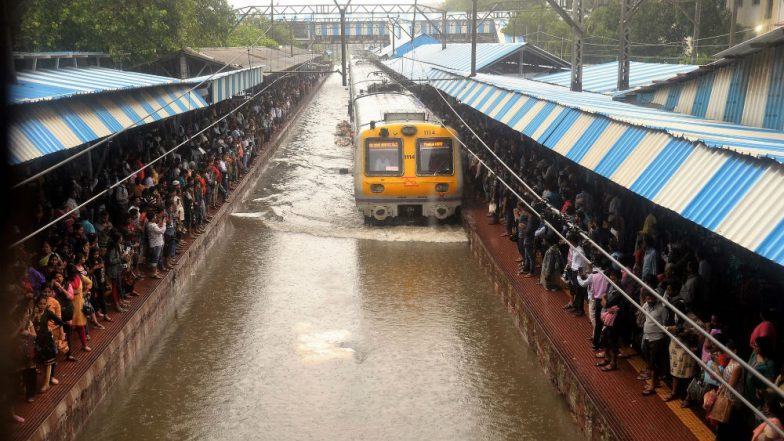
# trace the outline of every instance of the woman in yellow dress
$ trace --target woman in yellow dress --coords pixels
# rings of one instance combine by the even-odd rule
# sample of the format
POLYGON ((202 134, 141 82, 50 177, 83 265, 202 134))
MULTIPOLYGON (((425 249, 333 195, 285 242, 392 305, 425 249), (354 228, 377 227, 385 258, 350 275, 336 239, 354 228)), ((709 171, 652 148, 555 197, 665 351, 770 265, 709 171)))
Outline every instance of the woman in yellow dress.
POLYGON ((71 325, 73 330, 78 334, 84 350, 89 352, 92 349, 87 345, 86 330, 87 318, 83 311, 85 302, 84 293, 89 290, 87 283, 91 283, 88 278, 82 276, 73 264, 69 264, 67 268, 67 280, 68 284, 73 291, 73 316, 71 325))

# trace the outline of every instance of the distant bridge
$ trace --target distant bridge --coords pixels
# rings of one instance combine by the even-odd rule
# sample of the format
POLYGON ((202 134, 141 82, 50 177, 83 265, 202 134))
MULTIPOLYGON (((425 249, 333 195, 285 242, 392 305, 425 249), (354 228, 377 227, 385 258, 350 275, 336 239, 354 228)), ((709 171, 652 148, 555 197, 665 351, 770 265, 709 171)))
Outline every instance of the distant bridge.
MULTIPOLYGON (((457 42, 467 42, 471 39, 470 14, 463 12, 448 12, 431 6, 407 4, 350 4, 342 7, 345 11, 344 32, 347 43, 376 43, 384 45, 392 43, 393 35, 395 39, 408 40, 411 35, 428 34, 442 41, 457 42)), ((341 37, 340 27, 341 9, 335 4, 311 4, 307 5, 272 5, 243 7, 236 10, 239 23, 250 17, 263 17, 273 21, 284 21, 290 23, 293 36, 296 40, 314 43, 339 44, 341 37)), ((501 32, 512 16, 511 11, 490 11, 478 13, 477 32, 479 40, 485 42, 501 42, 503 38, 501 32)))

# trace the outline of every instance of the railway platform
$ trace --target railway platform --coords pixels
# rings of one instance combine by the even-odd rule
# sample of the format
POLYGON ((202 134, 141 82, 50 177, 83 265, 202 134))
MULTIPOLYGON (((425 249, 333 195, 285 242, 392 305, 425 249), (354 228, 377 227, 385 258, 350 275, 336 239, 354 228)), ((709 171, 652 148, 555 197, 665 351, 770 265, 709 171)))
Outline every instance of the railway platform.
POLYGON ((102 399, 118 381, 131 376, 137 363, 151 347, 164 322, 176 309, 177 300, 194 269, 203 264, 208 250, 226 228, 229 216, 236 205, 251 191, 273 152, 288 135, 290 127, 297 122, 300 113, 318 91, 327 77, 323 77, 300 103, 292 115, 263 148, 245 174, 230 192, 225 202, 214 209, 207 209, 210 220, 204 232, 197 236, 187 235, 180 241, 182 248, 173 270, 166 272, 162 279, 147 277, 136 282, 135 288, 139 297, 130 297, 131 303, 126 312, 120 313, 110 306, 111 322, 101 322, 105 330, 90 329, 90 353, 75 348, 74 355, 79 362, 57 361, 56 374, 59 384, 50 388, 46 393, 37 395, 32 403, 21 401, 14 403, 15 413, 25 418, 25 423, 9 425, 8 441, 67 441, 73 439, 102 399))
POLYGON ((587 338, 592 333, 592 327, 587 317, 574 317, 562 311, 562 306, 570 300, 565 291, 550 292, 536 284, 536 278, 525 278, 517 274, 517 251, 515 243, 500 235, 504 232, 503 224, 489 225, 486 205, 477 202, 464 207, 463 213, 465 226, 470 236, 472 251, 493 281, 496 293, 501 296, 523 337, 535 351, 542 367, 555 386, 565 397, 578 425, 589 440, 643 441, 705 441, 715 439, 714 434, 694 412, 680 407, 680 400, 665 402, 663 398, 669 394, 669 388, 658 388, 657 395, 645 397, 641 393, 644 384, 636 378, 645 363, 636 355, 618 362, 618 370, 603 373, 594 365, 596 360, 587 338))

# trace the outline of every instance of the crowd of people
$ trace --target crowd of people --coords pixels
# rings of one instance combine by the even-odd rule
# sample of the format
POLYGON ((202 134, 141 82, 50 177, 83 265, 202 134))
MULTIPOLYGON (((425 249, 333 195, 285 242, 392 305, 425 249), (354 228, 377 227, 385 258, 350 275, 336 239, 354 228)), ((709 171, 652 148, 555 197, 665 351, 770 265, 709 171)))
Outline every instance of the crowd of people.
POLYGON ((549 291, 566 290, 570 299, 563 307, 564 314, 577 318, 587 316, 593 327, 586 341, 594 352, 596 368, 608 373, 616 370, 620 359, 640 354, 648 366, 638 377, 642 396, 656 396, 655 390, 667 384, 666 401, 681 399, 681 407, 694 409, 715 430, 718 440, 781 440, 773 428, 765 424, 717 379, 721 377, 780 428, 784 411, 784 368, 781 337, 782 286, 781 268, 737 248, 717 236, 575 164, 513 130, 448 97, 454 112, 434 90, 422 87, 421 93, 448 125, 455 127, 468 147, 499 175, 489 173, 476 157, 465 152, 464 173, 476 199, 487 203, 490 224, 504 224, 502 235, 517 243, 519 277, 532 278, 549 291), (694 328, 699 326, 776 385, 779 391, 769 388, 694 328), (632 273, 692 320, 684 320, 632 277, 632 273), (704 370, 678 343, 657 326, 656 321, 700 358, 709 368, 704 370), (476 140, 455 112, 486 142, 493 154, 476 140), (530 203, 529 208, 501 180, 530 203), (504 167, 495 156, 512 169, 517 178, 504 167))
MULTIPOLYGON (((123 133, 103 148, 103 155, 94 155, 97 161, 76 159, 27 186, 20 197, 32 210, 19 209, 12 220, 15 241, 37 231, 41 232, 15 248, 10 269, 11 321, 13 328, 18 398, 31 402, 57 384, 62 363, 78 363, 80 353, 91 352, 90 335, 102 331, 115 314, 125 313, 139 293, 135 288, 136 281, 145 278, 161 278, 174 266, 186 240, 202 233, 211 218, 211 210, 223 203, 252 164, 319 79, 318 73, 288 74, 256 97, 237 97, 218 104, 123 133), (127 180, 85 206, 81 204, 129 175, 127 180), (202 133, 198 133, 247 100, 244 106, 202 133), (165 156, 167 151, 182 143, 182 147, 165 156), (50 223, 67 214, 63 219, 47 227, 50 223)), ((24 417, 12 413, 13 420, 23 424, 24 417)))

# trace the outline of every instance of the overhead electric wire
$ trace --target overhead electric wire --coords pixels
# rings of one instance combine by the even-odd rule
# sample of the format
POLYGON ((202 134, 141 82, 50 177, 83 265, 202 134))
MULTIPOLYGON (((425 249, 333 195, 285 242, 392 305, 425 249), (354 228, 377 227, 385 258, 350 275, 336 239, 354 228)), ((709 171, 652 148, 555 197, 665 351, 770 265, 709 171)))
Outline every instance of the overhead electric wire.
MULTIPOLYGON (((624 269, 630 277, 685 322, 734 360, 782 398, 784 398, 784 392, 771 381, 756 370, 677 308, 660 294, 645 283, 628 268, 595 242, 583 231, 570 222, 566 222, 568 226, 579 233, 581 237, 592 245, 608 259, 619 268, 624 269)), ((532 195, 554 213, 561 213, 538 194, 502 160, 492 150, 454 108, 444 96, 439 89, 431 85, 451 111, 459 118, 461 122, 492 156, 518 180, 526 189, 532 195)), ((660 329, 680 346, 703 368, 708 369, 707 365, 682 342, 668 331, 666 327, 645 311, 637 301, 606 276, 604 276, 613 286, 660 329)), ((535 214, 559 237, 573 248, 577 248, 568 240, 540 213, 508 184, 490 167, 469 148, 459 137, 458 142, 479 161, 522 202, 535 214)), ((718 375, 717 380, 730 390, 738 399, 758 416, 771 425, 780 435, 784 436, 784 432, 771 424, 768 418, 722 378, 718 375)), ((589 259, 583 255, 586 260, 591 263, 589 259)))
MULTIPOLYGON (((784 399, 784 392, 768 379, 754 369, 724 345, 670 303, 666 299, 636 276, 633 272, 595 242, 583 231, 571 223, 567 222, 570 227, 579 232, 582 238, 587 241, 619 268, 624 269, 626 273, 684 321, 741 365, 744 369, 750 372, 780 396, 784 399)), ((608 277, 604 276, 608 282, 614 287, 636 308, 655 324, 658 328, 675 342, 706 371, 710 371, 709 367, 681 341, 669 331, 649 313, 631 296, 608 277)), ((540 196, 502 160, 491 149, 465 121, 443 95, 439 89, 431 85, 441 98, 472 134, 491 154, 506 169, 533 195, 555 213, 560 213, 540 196)), ((470 153, 511 192, 547 225, 549 229, 575 250, 578 248, 573 244, 541 214, 506 182, 458 137, 458 142, 470 153)), ((763 413, 747 400, 719 374, 715 379, 728 389, 747 407, 783 437, 784 432, 771 422, 763 413)), ((592 263, 586 256, 580 253, 588 262, 592 263)))
POLYGON ((23 243, 41 233, 97 199, 101 196, 109 192, 139 173, 162 159, 203 133, 246 105, 257 96, 282 79, 293 74, 288 73, 276 79, 220 118, 210 124, 179 144, 176 145, 164 153, 103 190, 97 193, 85 201, 43 226, 11 244, 8 248, 11 249, 23 243))
MULTIPOLYGON (((740 363, 747 369, 752 368, 746 362, 736 355, 730 353, 733 352, 678 309, 636 275, 628 268, 601 247, 596 244, 586 233, 573 224, 569 223, 576 231, 579 231, 583 238, 590 242, 613 263, 619 267, 627 271, 630 277, 647 291, 663 302, 663 304, 669 308, 674 310, 675 314, 691 326, 698 330, 701 334, 736 361, 740 363)), ((551 206, 544 198, 540 196, 519 176, 502 160, 492 150, 475 132, 446 100, 439 89, 433 87, 450 108, 458 117, 461 121, 500 164, 501 164, 533 195, 541 202, 545 203, 549 209, 555 213, 561 213, 556 208, 551 206)), ((784 391, 779 390, 775 384, 758 372, 754 371, 754 375, 768 387, 777 390, 780 395, 784 398, 784 391)))
MULTIPOLYGON (((14 190, 36 180, 52 171, 108 142, 128 130, 135 127, 141 127, 147 118, 169 106, 205 83, 209 81, 239 58, 243 54, 238 54, 233 59, 226 63, 217 71, 208 76, 208 77, 164 104, 149 112, 137 120, 133 121, 131 125, 123 127, 122 129, 104 138, 98 142, 76 153, 21 181, 11 186, 11 190, 14 190)), ((255 46, 266 34, 272 26, 271 24, 266 31, 264 31, 250 47, 255 46)))

